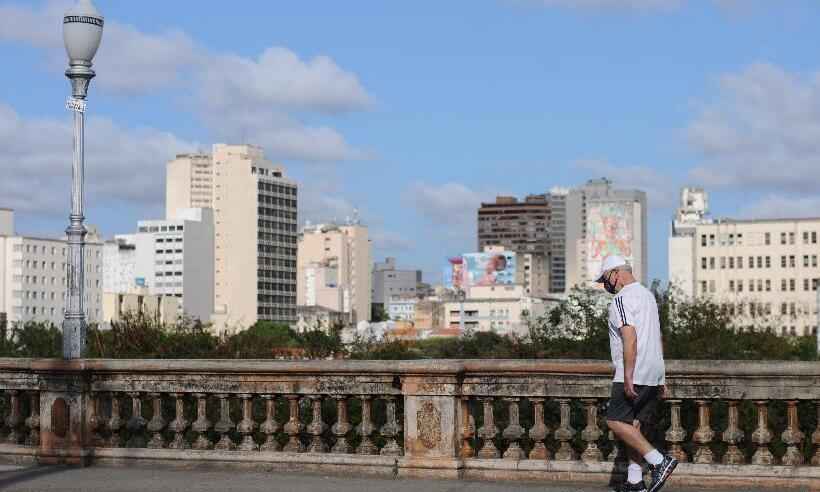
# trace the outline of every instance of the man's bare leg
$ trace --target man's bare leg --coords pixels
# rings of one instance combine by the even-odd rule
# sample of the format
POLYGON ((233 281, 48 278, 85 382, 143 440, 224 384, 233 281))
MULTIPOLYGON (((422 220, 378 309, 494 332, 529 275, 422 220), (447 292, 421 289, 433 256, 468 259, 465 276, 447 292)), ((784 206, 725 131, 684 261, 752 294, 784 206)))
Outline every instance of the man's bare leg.
POLYGON ((631 458, 631 451, 637 452, 641 457, 654 450, 654 448, 641 433, 640 427, 624 422, 608 420, 607 423, 610 430, 621 440, 628 446, 631 458))

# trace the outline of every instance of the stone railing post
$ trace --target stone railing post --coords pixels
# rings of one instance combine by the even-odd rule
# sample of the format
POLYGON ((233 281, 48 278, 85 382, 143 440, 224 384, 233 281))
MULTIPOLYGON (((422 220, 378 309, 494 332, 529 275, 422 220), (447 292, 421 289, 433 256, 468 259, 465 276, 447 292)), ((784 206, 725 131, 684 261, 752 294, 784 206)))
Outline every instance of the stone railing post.
POLYGON ((175 401, 175 418, 169 425, 169 429, 175 433, 173 440, 169 444, 167 448, 181 450, 190 448, 190 446, 186 440, 184 435, 185 431, 189 425, 189 423, 184 417, 184 402, 182 393, 172 393, 171 395, 175 401))
POLYGON ((774 436, 769 427, 768 420, 768 414, 767 401, 763 400, 759 400, 754 402, 757 407, 757 414, 758 418, 756 430, 752 433, 752 440, 758 447, 752 458, 752 464, 759 465, 771 465, 775 464, 776 460, 774 456, 769 449, 768 446, 774 436))
POLYGON ((401 377, 401 385, 404 395, 404 458, 400 460, 399 476, 409 476, 451 478, 457 478, 461 475, 462 461, 459 455, 462 442, 463 418, 460 402, 460 385, 458 377, 461 365, 444 361, 434 374, 405 375, 401 377))
POLYGON ((21 417, 20 391, 16 390, 8 390, 10 412, 6 419, 6 425, 9 427, 10 431, 5 440, 9 444, 19 444, 23 435, 19 430, 20 425, 22 424, 24 419, 21 417))
POLYGON ((681 408, 682 400, 669 400, 671 424, 665 435, 665 439, 669 443, 669 454, 675 457, 679 462, 683 463, 688 461, 688 457, 681 444, 685 441, 687 435, 686 431, 682 425, 681 416, 681 408))
POLYGON ((710 444, 714 437, 714 432, 711 428, 710 424, 711 410, 711 402, 706 400, 697 400, 696 403, 698 407, 698 427, 693 435, 693 441, 699 445, 693 458, 693 463, 704 464, 712 464, 714 461, 714 454, 710 447, 710 444))
POLYGON ((460 407, 462 426, 461 447, 458 455, 462 458, 472 458, 475 454, 475 450, 472 444, 472 441, 476 434, 475 420, 470 410, 470 399, 467 395, 460 398, 460 407))
POLYGON ((207 395, 203 393, 195 393, 194 396, 197 400, 197 418, 192 425, 192 430, 197 433, 197 438, 193 445, 193 449, 198 450, 206 450, 212 448, 212 443, 208 437, 208 432, 212 425, 211 421, 207 417, 207 395))
POLYGON ((508 425, 504 430, 502 434, 504 438, 508 441, 508 448, 504 453, 503 458, 510 460, 519 460, 524 459, 525 455, 520 445, 519 440, 524 436, 524 430, 520 425, 519 420, 519 398, 504 398, 508 403, 508 408, 509 420, 508 425))
POLYGON ((816 400, 815 403, 817 415, 817 421, 816 428, 812 435, 812 442, 816 448, 815 453, 811 460, 811 464, 816 466, 820 466, 820 400, 816 400))
POLYGON ((130 396, 132 403, 132 415, 126 423, 126 427, 130 433, 130 437, 128 443, 129 447, 139 448, 146 447, 145 437, 142 435, 143 429, 147 423, 145 419, 142 415, 142 404, 140 392, 129 392, 128 395, 130 396))
POLYGON ((555 461, 573 461, 577 460, 577 456, 570 442, 574 437, 577 431, 570 425, 571 400, 563 398, 557 400, 560 406, 560 423, 559 427, 555 432, 555 438, 561 443, 555 455, 555 461))
POLYGON ((328 448, 322 437, 328 427, 322 418, 322 395, 313 395, 309 397, 312 404, 312 419, 306 430, 311 436, 311 442, 308 449, 309 453, 328 453, 328 448))
POLYGON ((288 442, 283 449, 285 452, 298 453, 304 452, 305 448, 300 439, 300 435, 304 428, 304 424, 300 421, 299 408, 299 404, 300 396, 295 394, 290 394, 285 396, 288 402, 289 414, 289 418, 287 422, 284 426, 284 431, 288 436, 288 442))
POLYGON ((153 415, 147 426, 148 431, 152 433, 152 436, 146 447, 153 449, 161 449, 165 447, 165 443, 162 432, 166 425, 166 421, 162 415, 162 397, 161 393, 150 393, 152 404, 153 415))
POLYGON ((34 391, 30 393, 30 406, 31 410, 30 415, 26 420, 26 425, 29 429, 29 433, 27 437, 27 445, 34 447, 40 446, 40 395, 38 391, 34 391))
POLYGON ((498 429, 495 424, 494 413, 494 397, 486 397, 477 399, 482 402, 483 408, 483 425, 478 429, 478 434, 482 439, 483 443, 478 455, 479 458, 486 459, 493 459, 497 458, 501 455, 494 442, 494 440, 498 433, 498 429))
POLYGON ((785 454, 782 459, 782 464, 789 466, 797 466, 803 464, 804 461, 802 453, 799 447, 805 437, 804 433, 800 430, 798 417, 797 406, 798 402, 794 400, 787 401, 787 427, 781 436, 782 441, 788 446, 785 454))
POLYGON ((330 453, 337 454, 348 454, 353 450, 347 440, 347 436, 352 429, 352 425, 350 424, 348 415, 347 396, 343 395, 337 395, 333 397, 336 401, 337 415, 337 419, 330 430, 336 438, 336 442, 332 448, 330 453))
POLYGON ((603 456, 601 451, 598 447, 597 442, 602 436, 602 432, 599 427, 597 416, 597 400, 593 399, 585 399, 583 402, 585 406, 587 421, 585 429, 582 432, 582 439, 588 444, 581 457, 583 462, 595 462, 603 460, 603 456))
POLYGON ((111 434, 107 443, 107 447, 116 448, 121 447, 122 443, 120 433, 120 431, 124 424, 121 414, 120 401, 118 394, 114 392, 110 392, 111 408, 111 413, 107 425, 111 434))
POLYGON ((529 436, 534 442, 533 447, 530 452, 528 458, 532 460, 549 460, 551 457, 550 452, 547 448, 544 441, 549 434, 549 429, 545 423, 544 408, 544 398, 529 398, 533 405, 533 426, 529 431, 529 436))
POLYGON ((371 436, 376 430, 372 420, 372 409, 373 397, 369 395, 364 395, 360 397, 362 404, 361 409, 362 415, 361 422, 358 429, 361 441, 356 451, 357 454, 370 455, 378 454, 378 448, 373 441, 371 436))
POLYGON ((257 425, 253 418, 252 411, 253 399, 253 395, 249 394, 240 394, 239 397, 241 401, 242 413, 242 418, 237 427, 237 431, 243 436, 242 441, 238 448, 240 451, 256 451, 260 447, 254 442, 253 434, 256 429, 257 425))
POLYGON ((90 439, 88 422, 90 406, 89 395, 89 379, 82 369, 82 361, 60 362, 56 363, 51 360, 44 360, 41 365, 38 361, 32 362, 32 368, 38 373, 39 395, 39 417, 40 439, 38 455, 38 463, 47 465, 58 464, 79 465, 84 466, 89 464, 92 451, 88 446, 90 439))
POLYGON ((386 420, 380 431, 381 434, 386 440, 385 446, 381 449, 380 454, 387 456, 402 456, 402 450, 396 439, 399 435, 401 431, 401 425, 397 418, 396 411, 396 396, 384 396, 386 408, 386 420))
POLYGON ((236 426, 232 420, 230 414, 230 395, 226 394, 218 394, 215 396, 219 399, 220 407, 220 417, 213 429, 221 436, 219 440, 215 445, 213 449, 225 451, 231 451, 236 449, 236 444, 230 439, 230 432, 234 430, 236 426))
POLYGON ((89 393, 88 423, 87 421, 89 438, 88 445, 93 447, 102 446, 103 440, 100 431, 103 427, 103 420, 100 414, 100 396, 96 393, 89 393))
POLYGON ((744 433, 739 427, 739 416, 738 407, 739 401, 735 400, 728 400, 728 424, 727 428, 722 435, 724 442, 728 444, 727 450, 722 459, 722 463, 736 465, 745 463, 745 457, 742 451, 738 448, 738 444, 742 442, 744 437, 744 433))
POLYGON ((260 430, 265 436, 265 440, 259 449, 262 451, 269 451, 273 452, 281 450, 281 447, 275 436, 276 432, 280 430, 281 424, 275 419, 275 395, 269 394, 265 394, 261 396, 265 403, 266 418, 260 426, 260 430))

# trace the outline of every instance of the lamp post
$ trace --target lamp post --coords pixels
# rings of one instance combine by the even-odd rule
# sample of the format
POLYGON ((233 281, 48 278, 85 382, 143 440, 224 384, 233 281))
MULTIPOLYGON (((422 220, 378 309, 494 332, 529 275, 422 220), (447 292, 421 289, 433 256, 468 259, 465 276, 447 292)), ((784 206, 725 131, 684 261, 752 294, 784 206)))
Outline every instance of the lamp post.
POLYGON ((65 13, 63 23, 63 37, 69 60, 69 67, 65 73, 71 82, 72 94, 66 103, 66 108, 73 112, 74 129, 71 204, 70 224, 66 230, 68 246, 68 263, 67 270, 68 288, 63 325, 63 359, 74 359, 83 357, 85 350, 86 324, 85 313, 85 239, 87 231, 84 225, 84 114, 86 107, 85 101, 89 84, 95 73, 91 68, 93 58, 100 44, 104 20, 90 0, 79 0, 78 4, 65 13))

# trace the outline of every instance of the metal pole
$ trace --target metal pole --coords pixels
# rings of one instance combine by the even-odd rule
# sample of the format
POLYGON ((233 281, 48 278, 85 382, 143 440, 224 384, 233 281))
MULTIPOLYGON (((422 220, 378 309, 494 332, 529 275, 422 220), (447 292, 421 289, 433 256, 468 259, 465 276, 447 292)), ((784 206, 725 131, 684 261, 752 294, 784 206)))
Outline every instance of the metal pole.
POLYGON ((459 290, 460 310, 460 331, 462 335, 465 333, 464 307, 465 293, 466 292, 462 289, 459 290))
POLYGON ((85 314, 85 239, 87 232, 84 222, 84 114, 88 86, 95 73, 86 65, 78 65, 72 64, 65 74, 70 79, 72 87, 72 97, 67 104, 68 109, 73 110, 74 124, 71 205, 70 224, 66 230, 68 247, 67 284, 66 306, 63 324, 63 359, 75 359, 84 357, 87 326, 85 314))

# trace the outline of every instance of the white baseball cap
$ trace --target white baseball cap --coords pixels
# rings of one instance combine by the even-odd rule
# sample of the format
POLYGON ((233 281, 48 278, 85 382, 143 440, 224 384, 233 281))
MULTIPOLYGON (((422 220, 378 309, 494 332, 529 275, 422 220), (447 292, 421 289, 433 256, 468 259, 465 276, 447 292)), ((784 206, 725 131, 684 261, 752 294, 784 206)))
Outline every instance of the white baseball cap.
POLYGON ((622 257, 617 255, 610 255, 606 256, 602 262, 601 270, 595 282, 598 283, 603 283, 603 278, 607 272, 613 269, 627 264, 626 260, 622 257))

